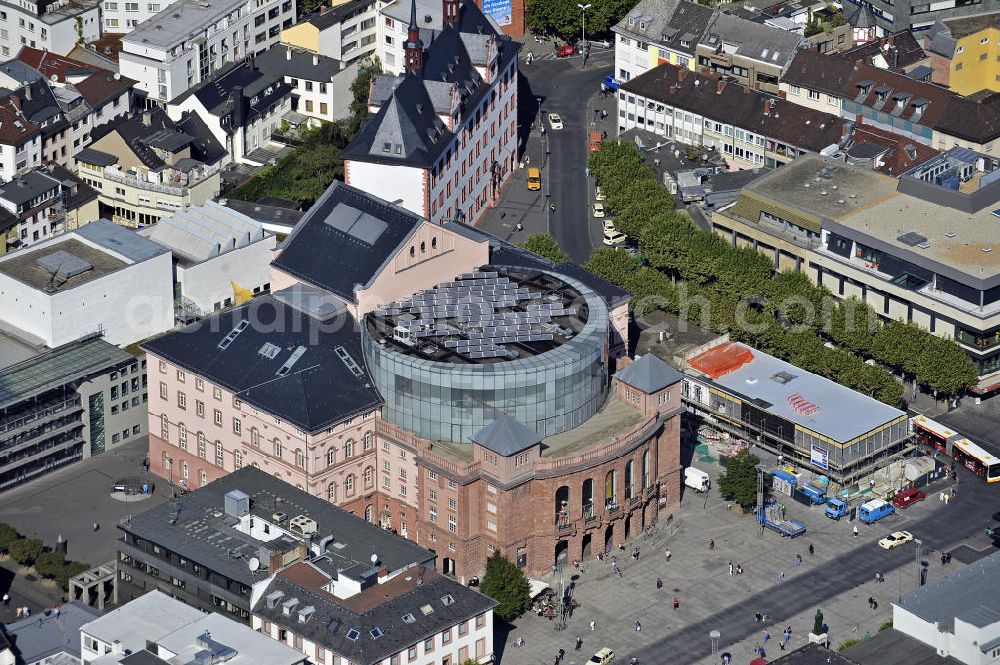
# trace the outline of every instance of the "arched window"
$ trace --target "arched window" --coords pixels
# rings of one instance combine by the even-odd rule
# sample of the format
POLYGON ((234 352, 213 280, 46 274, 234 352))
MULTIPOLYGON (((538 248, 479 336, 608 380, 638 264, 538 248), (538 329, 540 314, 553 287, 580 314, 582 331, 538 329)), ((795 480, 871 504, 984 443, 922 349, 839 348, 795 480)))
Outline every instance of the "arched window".
POLYGON ((187 450, 187 431, 186 426, 182 423, 178 423, 178 438, 179 446, 183 449, 187 450))
POLYGON ((336 493, 337 487, 335 482, 331 482, 328 484, 327 491, 328 498, 331 502, 336 500, 336 493))
POLYGON ((373 522, 373 505, 368 505, 365 510, 364 517, 367 522, 373 522))
POLYGON ((436 237, 432 237, 431 242, 431 247, 432 249, 436 249, 437 247, 437 241, 436 237))
POLYGON ((260 434, 259 430, 254 426, 251 430, 251 441, 252 445, 259 448, 261 443, 260 434))
POLYGON ((326 462, 328 466, 335 464, 335 449, 331 447, 326 454, 326 462))
POLYGON ((606 474, 605 487, 605 504, 606 508, 610 508, 616 506, 617 485, 617 470, 613 469, 606 474))
POLYGON ((344 447, 344 455, 345 459, 349 459, 349 458, 353 457, 354 451, 354 440, 348 440, 344 447))
POLYGON ((370 430, 364 433, 363 440, 363 450, 367 452, 373 448, 373 441, 374 439, 373 434, 370 430))
POLYGON ((355 478, 353 474, 349 474, 345 479, 345 493, 348 495, 352 495, 354 492, 354 486, 355 478))
POLYGON ((202 486, 206 485, 208 481, 207 474, 205 470, 200 470, 199 475, 200 485, 202 486))
POLYGON ((300 450, 295 450, 295 463, 297 467, 301 468, 305 468, 305 460, 304 453, 300 450))
POLYGON ((650 477, 649 479, 650 467, 649 465, 650 455, 647 449, 643 454, 642 459, 642 465, 641 470, 642 476, 641 480, 643 490, 650 486, 650 477))
POLYGON ((420 249, 421 253, 425 253, 426 251, 426 244, 425 242, 421 242, 420 245, 420 249))
POLYGON ((369 466, 364 469, 363 475, 366 488, 371 485, 373 481, 374 473, 373 467, 369 466))
POLYGON ((625 497, 627 500, 633 498, 633 476, 634 464, 632 460, 630 460, 626 463, 625 470, 625 497))

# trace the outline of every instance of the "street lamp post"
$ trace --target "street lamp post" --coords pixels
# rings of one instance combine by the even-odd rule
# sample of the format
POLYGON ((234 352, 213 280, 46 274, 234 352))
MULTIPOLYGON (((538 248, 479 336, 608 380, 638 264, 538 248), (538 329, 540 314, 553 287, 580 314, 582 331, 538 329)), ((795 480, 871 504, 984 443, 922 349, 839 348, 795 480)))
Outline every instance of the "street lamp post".
POLYGON ((577 6, 581 9, 582 13, 582 24, 581 45, 581 49, 586 49, 586 10, 590 8, 591 4, 585 4, 578 3, 577 6))

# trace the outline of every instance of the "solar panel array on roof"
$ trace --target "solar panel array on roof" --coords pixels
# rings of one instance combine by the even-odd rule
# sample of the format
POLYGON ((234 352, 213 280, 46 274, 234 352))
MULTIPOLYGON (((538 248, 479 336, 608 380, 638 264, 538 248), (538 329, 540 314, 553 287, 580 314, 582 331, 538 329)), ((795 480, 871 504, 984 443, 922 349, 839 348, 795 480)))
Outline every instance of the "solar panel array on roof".
POLYGON ((64 250, 58 250, 37 259, 36 263, 43 268, 63 278, 67 279, 91 270, 94 267, 88 262, 64 250))
POLYGON ((340 231, 345 233, 369 245, 373 245, 389 226, 385 222, 369 214, 347 205, 341 205, 334 208, 330 215, 324 219, 325 223, 340 231))

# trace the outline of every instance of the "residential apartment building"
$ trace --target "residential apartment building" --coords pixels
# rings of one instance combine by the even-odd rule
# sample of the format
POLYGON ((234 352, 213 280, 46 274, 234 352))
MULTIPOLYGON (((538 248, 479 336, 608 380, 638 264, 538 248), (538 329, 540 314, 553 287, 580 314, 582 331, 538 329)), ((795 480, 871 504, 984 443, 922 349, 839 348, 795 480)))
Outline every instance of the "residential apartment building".
POLYGON ((52 349, 94 333, 101 333, 108 342, 124 346, 172 328, 174 324, 172 266, 168 250, 105 220, 99 220, 39 242, 30 247, 0 257, 0 290, 7 299, 22 304, 4 311, 0 317, 6 323, 52 349))
POLYGON ((155 225, 138 230, 138 234, 169 249, 173 257, 175 278, 186 322, 243 301, 250 296, 269 289, 270 275, 269 264, 275 248, 275 236, 265 232, 261 224, 212 200, 160 220, 155 225))
POLYGON ((679 499, 679 374, 651 355, 628 365, 628 294, 569 263, 556 265, 458 222, 436 224, 342 183, 334 183, 297 225, 272 263, 271 293, 172 334, 144 343, 160 391, 150 407, 152 471, 193 488, 254 464, 321 500, 331 502, 441 554, 438 571, 466 578, 480 573, 490 551, 501 551, 532 574, 550 569, 556 559, 590 557, 597 548, 635 535, 679 499), (410 315, 418 303, 492 287, 516 295, 520 305, 496 305, 497 316, 511 319, 543 307, 552 323, 536 339, 454 348, 433 331, 478 324, 444 320, 429 327, 419 347, 409 343, 410 315), (531 521, 523 518, 527 500, 533 507, 531 521))
POLYGON ((1000 12, 975 16, 940 20, 920 35, 925 49, 930 53, 933 82, 947 86, 959 95, 970 95, 983 90, 1000 91, 1000 76, 997 72, 997 65, 1000 61, 1000 12))
POLYGON ((289 46, 281 46, 270 49, 254 58, 254 66, 266 75, 285 82, 292 88, 292 110, 306 117, 306 122, 312 126, 317 126, 322 122, 329 122, 349 117, 353 97, 351 87, 358 75, 359 63, 345 65, 343 61, 289 46))
POLYGON ((425 47, 414 0, 406 52, 407 75, 375 77, 369 99, 370 119, 343 153, 346 182, 387 200, 401 200, 404 207, 436 223, 454 219, 474 225, 496 200, 517 166, 517 44, 499 32, 471 0, 440 0, 446 20, 442 31, 425 47))
POLYGON ((135 27, 123 40, 119 60, 121 75, 137 80, 136 91, 145 96, 147 105, 161 106, 204 81, 228 63, 239 62, 279 43, 281 29, 291 27, 296 15, 295 0, 177 0, 135 27))
POLYGON ((754 89, 777 94, 779 80, 798 51, 810 46, 800 34, 757 23, 732 15, 720 13, 715 16, 696 46, 697 65, 699 69, 708 68, 715 73, 732 77, 738 82, 754 89))
POLYGON ((993 120, 1000 117, 1000 93, 983 91, 971 96, 958 95, 938 85, 917 80, 906 75, 863 63, 853 63, 808 52, 798 52, 782 79, 779 89, 790 102, 813 108, 820 108, 831 111, 839 105, 841 117, 854 123, 886 130, 939 150, 962 147, 990 154, 1000 150, 994 143, 1000 136, 1000 123, 993 120))
MULTIPOLYGON (((292 111, 294 87, 281 69, 273 63, 263 68, 257 66, 255 58, 230 65, 172 100, 167 107, 167 112, 174 121, 197 117, 210 133, 213 144, 224 145, 226 163, 231 162, 261 165, 271 162, 280 148, 271 143, 271 136, 292 111)), ((317 68, 316 76, 326 76, 317 68)))
POLYGON ((697 60, 695 52, 696 47, 714 17, 714 12, 711 8, 686 0, 642 0, 612 29, 615 34, 615 75, 619 80, 627 81, 661 64, 666 63, 695 70, 697 60))
POLYGON ((876 18, 878 27, 888 33, 906 30, 923 30, 929 28, 938 20, 961 18, 1000 11, 1000 3, 996 0, 942 0, 938 2, 924 2, 924 0, 866 0, 865 2, 850 0, 852 4, 865 4, 876 18))
POLYGON ((145 659, 149 662, 196 662, 200 659, 221 661, 234 665, 308 665, 303 654, 217 612, 206 613, 171 597, 166 591, 152 590, 82 626, 79 631, 82 665, 98 662, 109 665, 119 665, 128 659, 145 659))
POLYGON ((19 2, 3 2, 0 6, 0 56, 5 58, 17 56, 19 50, 26 46, 65 55, 79 42, 92 42, 101 35, 100 0, 23 0, 19 2))
POLYGON ((715 75, 695 73, 670 65, 662 65, 622 85, 617 92, 619 133, 638 128, 684 144, 715 149, 724 156, 731 168, 776 167, 787 163, 800 155, 838 148, 849 137, 850 125, 836 115, 804 108, 715 75))
POLYGON ((28 172, 0 185, 0 231, 5 237, 3 252, 25 247, 88 222, 98 219, 97 192, 88 185, 76 179, 75 175, 55 164, 49 164, 28 172))
POLYGON ((146 433, 145 384, 145 363, 96 336, 76 340, 1 370, 0 377, 5 389, 0 405, 0 492, 82 459, 99 454, 123 442, 138 438, 146 433))
POLYGON ((101 125, 92 131, 90 146, 76 153, 77 172, 84 181, 98 191, 102 215, 121 225, 135 227, 154 223, 161 218, 195 205, 200 205, 218 195, 220 187, 220 170, 227 153, 207 128, 203 119, 193 114, 182 114, 178 122, 172 121, 162 109, 134 114, 126 119, 101 125))
POLYGON ((281 43, 348 64, 369 60, 376 52, 378 31, 376 24, 379 15, 377 10, 379 3, 374 0, 347 0, 343 2, 334 2, 331 6, 323 5, 318 11, 281 32, 281 43))
POLYGON ((743 344, 729 341, 726 335, 686 353, 682 396, 689 410, 708 420, 712 426, 794 465, 826 477, 839 485, 848 485, 886 465, 888 460, 900 457, 911 448, 908 417, 904 412, 743 344))
POLYGON ((749 184, 734 205, 713 211, 713 231, 740 246, 751 246, 773 257, 776 270, 798 270, 840 298, 856 297, 868 303, 881 317, 915 323, 938 335, 953 338, 977 365, 980 377, 973 391, 985 395, 1000 386, 1000 311, 1000 266, 992 259, 995 248, 991 211, 1000 200, 995 159, 966 149, 953 149, 894 178, 837 160, 811 154, 749 184))

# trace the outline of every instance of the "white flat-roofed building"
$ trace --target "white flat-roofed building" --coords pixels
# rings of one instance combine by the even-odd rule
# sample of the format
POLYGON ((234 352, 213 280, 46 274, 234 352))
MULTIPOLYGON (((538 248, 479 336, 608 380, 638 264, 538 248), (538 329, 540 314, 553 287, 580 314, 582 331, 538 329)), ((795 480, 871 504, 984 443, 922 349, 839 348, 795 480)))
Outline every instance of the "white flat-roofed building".
POLYGON ((127 345, 172 328, 174 324, 174 303, 171 255, 167 249, 105 220, 99 220, 0 258, 0 297, 6 305, 0 317, 7 323, 37 338, 53 348, 96 332, 102 332, 107 341, 117 345, 127 345))
POLYGON ((101 35, 100 10, 100 0, 21 0, 17 2, 9 1, 0 2, 0 57, 16 57, 22 45, 48 51, 65 56, 79 42, 92 42, 101 35))
POLYGON ((261 224, 238 212, 214 202, 210 201, 201 206, 194 206, 139 231, 139 234, 169 249, 174 257, 175 279, 183 299, 197 310, 197 315, 219 310, 239 299, 233 294, 240 289, 257 293, 268 288, 270 280, 270 263, 276 242, 274 235, 265 232, 261 224))
POLYGON ((122 75, 137 80, 136 89, 147 95, 147 103, 162 106, 207 78, 228 63, 237 62, 271 47, 279 42, 281 30, 291 26, 296 14, 295 0, 177 0, 136 27, 123 40, 119 61, 122 75))
POLYGON ((303 665, 306 661, 303 654, 218 613, 205 613, 159 591, 154 590, 80 627, 81 658, 83 665, 114 665, 139 659, 146 663, 160 663, 178 665, 192 663, 227 663, 231 665, 303 665))

